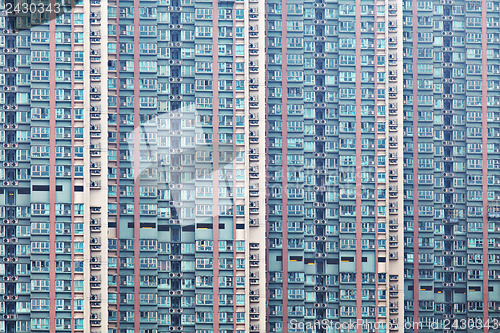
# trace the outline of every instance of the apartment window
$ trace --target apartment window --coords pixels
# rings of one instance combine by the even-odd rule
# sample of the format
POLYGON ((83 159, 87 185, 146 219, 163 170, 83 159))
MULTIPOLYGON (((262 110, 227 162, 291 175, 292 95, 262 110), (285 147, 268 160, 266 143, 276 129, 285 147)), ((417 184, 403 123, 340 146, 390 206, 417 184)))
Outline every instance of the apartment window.
POLYGON ((204 258, 202 259, 196 259, 196 268, 199 269, 212 269, 213 264, 212 263, 212 259, 210 258, 204 258))
POLYGON ((195 16, 196 20, 212 20, 212 10, 211 8, 207 8, 203 9, 198 8, 195 12, 195 16))
POLYGON ((196 304, 199 305, 212 305, 213 303, 213 295, 211 294, 197 294, 196 297, 196 304))
POLYGON ((212 37, 212 27, 208 26, 197 26, 195 30, 195 37, 212 37))
POLYGON ((245 267, 245 259, 236 259, 236 268, 239 269, 244 269, 245 267))
MULTIPOLYGON (((84 266, 84 262, 82 261, 75 261, 74 264, 74 268, 75 272, 83 272, 84 266)), ((76 288, 75 289, 76 291, 76 288)))
POLYGON ((236 287, 244 288, 245 286, 245 277, 243 276, 238 276, 235 278, 236 282, 236 287))
POLYGON ((212 53, 212 44, 196 44, 195 49, 196 55, 211 55, 212 53))
POLYGON ((140 61, 140 71, 149 72, 157 72, 157 62, 155 61, 140 61))

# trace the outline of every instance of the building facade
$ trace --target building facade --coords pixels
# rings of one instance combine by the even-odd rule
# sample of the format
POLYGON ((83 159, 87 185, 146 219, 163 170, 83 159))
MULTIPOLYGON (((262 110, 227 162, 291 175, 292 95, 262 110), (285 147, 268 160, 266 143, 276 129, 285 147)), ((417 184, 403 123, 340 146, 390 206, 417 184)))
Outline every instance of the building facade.
POLYGON ((397 1, 309 1, 268 1, 268 133, 269 197, 268 201, 269 301, 268 332, 331 332, 336 328, 332 323, 367 321, 364 331, 371 331, 370 324, 381 323, 378 331, 389 332, 388 322, 403 323, 403 199, 401 194, 403 169, 402 154, 402 77, 396 74, 402 70, 402 49, 397 42, 402 40, 402 13, 397 1), (314 325, 317 320, 325 320, 327 325, 314 325))
POLYGON ((220 333, 295 332, 484 332, 498 329, 500 280, 500 214, 497 208, 500 197, 500 2, 455 0, 404 1, 386 0, 266 0, 94 0, 61 5, 62 12, 7 14, 7 1, 0 22, 0 122, 0 163, 0 257, 0 295, 0 332, 73 332, 146 333, 169 332, 220 333), (338 326, 361 321, 363 325, 338 326))
POLYGON ((466 328, 459 325, 447 329, 459 332, 481 332, 485 330, 481 322, 497 322, 499 314, 499 223, 496 212, 498 208, 499 114, 500 99, 499 80, 500 67, 499 44, 499 3, 486 1, 404 2, 403 11, 403 65, 404 155, 405 298, 405 315, 409 321, 430 323, 436 320, 443 322, 479 322, 466 328))
POLYGON ((265 139, 265 74, 265 6, 260 2, 175 0, 169 1, 93 1, 77 2, 72 9, 49 18, 37 17, 42 24, 35 26, 36 15, 26 18, 22 13, 2 18, 2 133, 2 222, 1 305, 0 332, 17 332, 261 332, 265 327, 265 196, 265 139))

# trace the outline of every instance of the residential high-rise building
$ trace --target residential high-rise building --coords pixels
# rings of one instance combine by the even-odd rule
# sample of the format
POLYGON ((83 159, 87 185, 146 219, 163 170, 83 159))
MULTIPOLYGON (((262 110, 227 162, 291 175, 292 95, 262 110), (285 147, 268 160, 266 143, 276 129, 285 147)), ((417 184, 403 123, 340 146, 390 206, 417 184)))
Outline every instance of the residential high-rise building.
POLYGON ((70 332, 147 333, 170 332, 217 333, 297 332, 317 333, 348 332, 486 332, 500 327, 500 1, 434 0, 424 1, 368 0, 106 0, 47 2, 37 10, 10 0, 0 4, 0 122, 0 182, 0 295, 0 332, 70 332))
POLYGON ((263 2, 174 0, 166 1, 80 1, 65 13, 51 13, 49 18, 14 13, 1 21, 2 143, 1 157, 2 205, 0 286, 1 304, 0 332, 262 332, 265 328, 265 134, 265 7, 263 2), (29 28, 29 23, 45 19, 46 23, 29 28))
MULTIPOLYGON (((500 277, 499 273, 500 245, 499 203, 500 93, 500 3, 495 1, 420 1, 403 3, 403 55, 402 86, 404 118, 403 122, 404 194, 405 295, 404 312, 408 320, 418 322, 477 322, 467 327, 450 325, 448 329, 453 331, 482 332, 486 322, 498 322, 500 311, 500 277)), ((499 328, 490 326, 492 332, 499 328)))
MULTIPOLYGON (((301 327, 313 326, 314 320, 384 322, 378 330, 389 331, 386 321, 403 322, 403 183, 403 136, 402 126, 403 116, 402 76, 396 74, 402 72, 402 13, 399 1, 279 1, 269 0, 268 9, 268 139, 269 191, 268 208, 269 246, 269 331, 302 332, 301 327)), ((321 326, 310 332, 331 332, 321 326)))

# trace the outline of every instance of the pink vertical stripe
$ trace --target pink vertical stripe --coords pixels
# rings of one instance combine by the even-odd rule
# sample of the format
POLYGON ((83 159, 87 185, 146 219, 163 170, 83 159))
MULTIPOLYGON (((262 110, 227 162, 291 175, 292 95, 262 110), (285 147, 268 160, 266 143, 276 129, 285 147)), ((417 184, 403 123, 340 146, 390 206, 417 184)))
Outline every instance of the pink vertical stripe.
MULTIPOLYGON (((233 152, 232 156, 233 162, 233 171, 232 175, 233 179, 233 189, 237 188, 236 187, 236 148, 236 140, 235 136, 236 130, 236 104, 234 101, 232 105, 233 111, 232 123, 233 129, 233 139, 232 137, 233 152)), ((236 34, 234 30, 232 36, 233 44, 232 48, 233 60, 233 83, 232 83, 233 101, 237 100, 236 99, 236 70, 235 72, 236 64, 236 34)), ((234 190, 233 191, 233 256, 233 260, 236 260, 236 217, 236 204, 234 190)), ((236 301, 237 300, 233 299, 233 318, 237 318, 236 317, 236 301)), ((236 17, 234 9, 233 12, 233 27, 236 27, 236 17)), ((236 276, 236 264, 237 263, 233 262, 233 276, 236 276)), ((237 327, 236 320, 234 319, 233 324, 235 332, 237 327)), ((236 282, 233 286, 234 295, 236 295, 236 282)))
MULTIPOLYGON (((355 125, 356 137, 355 141, 356 155, 355 159, 356 163, 356 296, 356 317, 359 321, 362 317, 362 278, 362 251, 361 247, 362 237, 362 221, 361 217, 362 213, 361 209, 362 201, 361 159, 361 73, 361 0, 355 0, 355 26, 356 36, 355 43, 356 47, 355 54, 355 65, 356 71, 355 75, 356 79, 355 85, 356 97, 356 121, 355 125)), ((361 325, 357 329, 358 333, 362 331, 361 325)))
MULTIPOLYGON (((378 278, 378 180, 378 165, 377 160, 378 150, 377 139, 378 131, 377 129, 378 111, 377 105, 378 101, 378 96, 377 91, 378 85, 377 72, 378 66, 376 56, 377 58, 377 50, 375 49, 374 82, 374 106, 374 117, 375 121, 374 132, 374 144, 375 166, 375 170, 374 174, 375 184, 374 193, 375 197, 374 201, 375 211, 375 230, 374 228, 375 236, 375 242, 374 246, 375 250, 375 265, 374 269, 375 273, 375 321, 377 324, 379 319, 378 306, 378 285, 379 287, 378 278)), ((375 10, 374 19, 374 30, 375 44, 376 46, 378 35, 377 26, 378 16, 375 10)), ((377 325, 375 328, 375 332, 378 333, 379 329, 377 325)))
MULTIPOLYGON (((116 93, 117 105, 116 109, 117 115, 117 145, 116 171, 117 173, 116 178, 118 194, 117 197, 116 233, 117 249, 117 256, 116 273, 117 277, 116 284, 117 294, 116 301, 117 311, 116 316, 117 320, 117 332, 120 332, 120 285, 121 281, 120 274, 120 250, 121 246, 120 239, 120 218, 121 214, 120 201, 120 160, 119 156, 120 148, 120 105, 119 101, 120 83, 119 85, 120 69, 119 63, 120 53, 119 32, 116 35, 116 68, 117 84, 116 93)), ((116 26, 120 27, 119 20, 120 16, 119 13, 116 17, 116 26)), ((119 0, 116 0, 116 8, 120 8, 119 0)))
MULTIPOLYGON (((270 299, 269 286, 270 275, 269 268, 269 244, 270 246, 269 237, 269 223, 265 224, 266 232, 265 230, 266 256, 265 258, 266 262, 266 290, 268 291, 266 294, 266 304, 269 304, 270 299)), ((269 126, 267 126, 268 122, 269 108, 269 89, 265 89, 265 120, 266 128, 265 143, 266 141, 265 150, 266 156, 269 156, 269 126)), ((265 198, 266 216, 266 221, 269 221, 269 198, 270 194, 269 187, 269 160, 270 159, 266 158, 265 171, 265 182, 266 194, 265 198)), ((264 70, 265 72, 265 87, 268 87, 269 78, 268 63, 268 47, 266 42, 265 51, 266 57, 264 70)), ((266 37, 268 34, 269 23, 268 16, 268 6, 266 6, 265 19, 266 30, 265 28, 266 37)), ((270 332, 269 311, 266 311, 266 332, 270 332)))
POLYGON ((288 310, 288 228, 288 177, 287 179, 288 162, 287 158, 288 154, 287 127, 287 86, 288 82, 287 61, 287 0, 282 0, 282 84, 282 103, 281 107, 282 119, 282 163, 283 167, 282 174, 282 254, 282 266, 283 270, 282 279, 283 291, 282 295, 283 299, 283 333, 288 333, 288 319, 289 315, 288 310))
MULTIPOLYGON (((49 281, 49 302, 50 306, 49 315, 49 329, 51 333, 56 333, 56 306, 55 302, 56 294, 56 211, 55 207, 56 203, 56 120, 55 116, 56 100, 56 83, 55 79, 56 69, 56 65, 55 61, 51 61, 49 67, 50 75, 51 79, 49 85, 49 96, 50 100, 49 105, 50 110, 49 115, 50 128, 49 141, 50 148, 49 183, 49 216, 50 220, 49 229, 50 234, 49 237, 49 281)), ((56 33, 55 12, 50 12, 49 35, 49 49, 50 59, 56 59, 56 33)), ((55 0, 49 1, 54 7, 55 0)))
MULTIPOLYGON (((413 246, 414 256, 414 287, 413 285, 414 319, 415 323, 419 322, 419 240, 419 211, 418 188, 418 70, 418 27, 417 23, 418 19, 418 11, 415 3, 413 3, 412 14, 412 30, 413 64, 413 211, 413 222, 414 242, 413 246)), ((419 333, 419 329, 418 325, 414 325, 415 333, 419 333)))
POLYGON ((134 286, 134 310, 135 314, 134 333, 140 333, 140 14, 140 2, 135 0, 134 5, 134 180, 135 178, 134 187, 134 286))
POLYGON ((219 43, 218 38, 218 0, 213 0, 212 4, 213 8, 213 85, 213 156, 213 241, 213 291, 214 295, 213 316, 213 332, 219 332, 219 306, 218 302, 219 298, 219 286, 218 282, 219 276, 219 193, 219 121, 219 98, 218 83, 219 79, 218 70, 218 47, 219 43))
MULTIPOLYGON (((489 301, 489 293, 488 288, 489 284, 488 259, 488 177, 488 149, 487 145, 488 141, 487 116, 487 81, 488 77, 487 68, 487 0, 482 0, 482 21, 481 25, 482 29, 482 108, 482 187, 483 196, 482 198, 483 204, 483 284, 482 288, 483 296, 483 321, 487 323, 489 316, 489 309, 488 305, 489 301)), ((483 331, 487 333, 489 329, 488 325, 485 325, 483 331)))
MULTIPOLYGON (((74 115, 75 103, 74 93, 75 89, 74 72, 73 70, 71 73, 71 106, 72 104, 71 113, 71 162, 72 160, 71 166, 75 166, 75 130, 74 132, 75 124, 75 119, 74 115)), ((71 172, 71 221, 75 221, 74 203, 75 199, 75 193, 74 189, 75 181, 75 172, 74 168, 71 172)), ((75 273, 74 269, 71 269, 71 318, 75 318, 75 310, 74 305, 75 293, 74 289, 75 273)), ((74 249, 75 237, 74 228, 72 228, 71 235, 71 262, 75 262, 75 254, 74 249)), ((72 69, 75 65, 74 64, 75 59, 73 50, 74 50, 75 37, 73 33, 71 36, 71 63, 72 69)), ((74 31, 75 24, 73 18, 71 21, 71 31, 74 31)), ((71 331, 74 332, 75 328, 74 321, 71 325, 71 331)))

